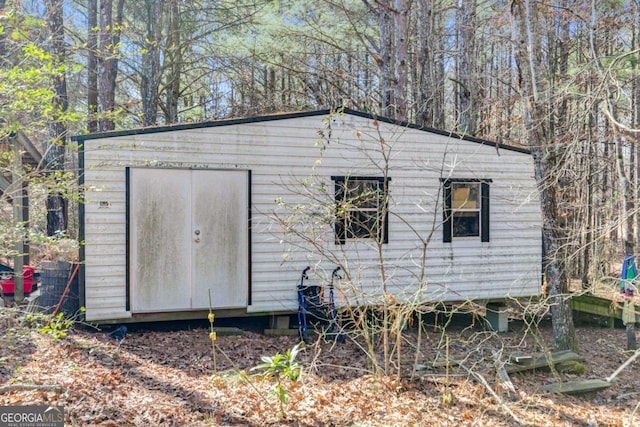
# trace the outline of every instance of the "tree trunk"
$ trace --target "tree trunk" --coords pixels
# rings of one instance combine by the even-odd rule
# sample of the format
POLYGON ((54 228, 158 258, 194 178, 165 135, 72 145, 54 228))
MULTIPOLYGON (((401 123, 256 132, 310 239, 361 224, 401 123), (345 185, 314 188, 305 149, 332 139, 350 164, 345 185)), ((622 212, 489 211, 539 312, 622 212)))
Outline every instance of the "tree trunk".
POLYGON ((145 51, 142 57, 142 68, 141 91, 143 116, 142 120, 144 126, 150 126, 156 124, 158 107, 158 93, 160 74, 160 62, 161 24, 161 13, 163 5, 163 0, 145 0, 146 22, 146 32, 144 41, 145 51))
POLYGON ((432 44, 432 27, 431 25, 433 12, 430 0, 418 0, 418 28, 417 55, 416 62, 419 68, 417 107, 416 121, 418 125, 433 126, 433 111, 434 97, 433 93, 435 85, 432 69, 434 61, 434 50, 432 44))
POLYGON ((23 230, 25 218, 24 215, 24 191, 23 193, 24 184, 22 156, 22 147, 17 138, 14 138, 13 147, 13 159, 11 171, 12 180, 9 193, 12 197, 13 219, 13 226, 20 230, 15 240, 14 247, 15 252, 14 261, 14 300, 19 303, 24 299, 24 282, 23 271, 25 248, 25 242, 26 236, 23 230))
MULTIPOLYGON (((632 127, 636 128, 640 127, 640 77, 638 73, 640 68, 637 62, 634 62, 633 68, 632 87, 632 104, 631 108, 632 114, 632 127)), ((640 189, 640 134, 636 134, 634 140, 634 147, 632 148, 635 153, 634 175, 633 188, 640 189)), ((636 50, 640 44, 638 37, 638 33, 640 30, 640 5, 636 2, 633 3, 634 16, 632 30, 632 44, 631 49, 636 50)), ((633 228, 635 231, 634 242, 640 242, 640 213, 635 210, 633 228)))
POLYGON ((395 83, 394 96, 394 119, 402 121, 407 121, 407 104, 406 97, 408 86, 408 68, 407 63, 408 37, 407 16, 409 12, 405 0, 394 0, 394 25, 395 29, 394 33, 395 61, 395 74, 394 79, 395 83))
POLYGON ((618 184, 620 200, 620 213, 622 233, 625 255, 632 255, 634 251, 633 215, 634 205, 633 201, 634 199, 631 189, 631 184, 626 169, 623 142, 620 135, 614 135, 614 139, 616 152, 616 170, 618 178, 618 184))
POLYGON ((393 18, 388 6, 380 6, 378 10, 378 22, 380 51, 379 64, 380 68, 381 96, 381 114, 384 116, 393 117, 395 104, 394 93, 395 89, 394 66, 394 48, 393 44, 395 31, 393 18))
MULTIPOLYGON (((624 145, 623 137, 620 133, 618 114, 616 103, 619 96, 617 82, 608 83, 610 72, 606 70, 600 60, 595 31, 597 16, 597 12, 595 0, 591 1, 592 10, 591 23, 589 35, 591 52, 606 91, 607 98, 605 99, 604 106, 605 115, 609 121, 615 149, 615 163, 619 197, 621 198, 620 205, 620 223, 625 255, 633 254, 635 245, 634 238, 634 220, 635 200, 631 184, 630 174, 627 170, 627 165, 625 161, 625 152, 629 150, 624 145)), ((633 167, 632 163, 629 167, 633 167)))
POLYGON ((98 34, 97 30, 98 24, 98 0, 88 0, 87 18, 88 28, 88 35, 87 40, 88 44, 87 59, 87 100, 88 116, 87 123, 88 131, 93 133, 98 131, 98 122, 97 118, 98 108, 98 61, 97 57, 98 41, 98 34))
POLYGON ((566 275, 559 254, 560 241, 559 230, 556 223, 557 213, 557 197, 554 182, 554 169, 556 161, 553 145, 553 136, 549 134, 550 118, 547 110, 548 100, 544 99, 546 80, 543 71, 538 29, 539 12, 526 0, 512 0, 511 5, 514 51, 519 83, 523 101, 525 135, 534 160, 536 177, 542 209, 543 239, 545 275, 549 291, 549 301, 551 306, 554 347, 558 350, 572 349, 577 352, 577 343, 570 304, 567 293, 568 289, 566 275))
MULTIPOLYGON (((45 159, 47 171, 63 171, 67 136, 68 132, 64 117, 59 117, 68 111, 68 101, 66 79, 66 72, 62 71, 61 75, 55 75, 53 83, 55 95, 52 101, 54 112, 52 118, 48 122, 50 141, 47 145, 45 159)), ((66 57, 66 49, 64 39, 63 8, 64 0, 46 0, 47 16, 47 22, 51 37, 50 49, 56 69, 64 65, 66 57)), ((51 236, 66 232, 67 228, 67 203, 62 195, 54 189, 48 195, 46 203, 47 211, 47 235, 51 236)))
POLYGON ((457 127, 463 134, 475 135, 477 131, 477 125, 479 110, 478 88, 479 84, 477 80, 476 65, 477 61, 475 45, 476 23, 476 0, 459 0, 458 39, 459 37, 458 48, 459 61, 458 68, 458 110, 459 123, 457 127))
MULTIPOLYGON (((6 34, 4 31, 0 33, 0 62, 0 66, 3 66, 2 62, 6 59, 7 55, 6 48, 6 42, 5 40, 6 34)), ((4 11, 6 0, 0 0, 0 11, 4 11)))
POLYGON ((418 97, 416 101, 416 120, 417 124, 441 129, 445 128, 444 117, 443 81, 444 75, 444 66, 441 46, 444 42, 443 37, 438 37, 438 20, 442 15, 436 16, 432 0, 418 0, 418 15, 417 19, 418 35, 416 60, 420 67, 418 84, 418 97))
POLYGON ((113 0, 101 0, 99 11, 99 26, 98 49, 99 54, 98 67, 98 100, 100 117, 99 122, 99 131, 107 131, 115 129, 115 124, 113 115, 115 108, 115 92, 117 75, 119 42, 123 16, 123 10, 124 0, 118 0, 115 20, 113 17, 113 0))
POLYGON ((168 15, 168 36, 166 53, 166 62, 168 70, 166 92, 166 123, 174 123, 178 122, 178 110, 180 94, 180 88, 182 68, 183 64, 181 40, 181 29, 180 6, 178 1, 173 0, 170 3, 168 15))
POLYGON ((99 131, 105 131, 112 130, 116 127, 111 116, 113 112, 115 101, 115 95, 111 89, 111 81, 116 80, 112 72, 111 62, 115 60, 113 56, 112 38, 113 24, 112 14, 113 8, 113 0, 101 0, 99 11, 99 25, 98 48, 99 55, 98 66, 98 96, 99 112, 100 116, 98 121, 99 131))

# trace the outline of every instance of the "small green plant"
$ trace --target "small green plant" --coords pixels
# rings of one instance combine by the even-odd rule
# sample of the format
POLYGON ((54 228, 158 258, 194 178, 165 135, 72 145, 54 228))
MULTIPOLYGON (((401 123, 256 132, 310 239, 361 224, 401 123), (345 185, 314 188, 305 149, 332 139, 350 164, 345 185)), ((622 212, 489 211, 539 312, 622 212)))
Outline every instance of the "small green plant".
POLYGON ((56 316, 52 316, 48 323, 39 329, 40 334, 46 334, 50 335, 55 339, 65 338, 68 334, 68 330, 73 326, 73 320, 64 317, 64 313, 60 312, 56 316))
POLYGON ((35 312, 36 313, 28 312, 20 319, 22 324, 30 328, 40 328, 49 323, 51 316, 47 315, 43 313, 35 312))
POLYGON ((66 317, 62 311, 56 315, 49 316, 49 321, 44 326, 40 327, 39 332, 42 334, 46 334, 50 335, 56 340, 67 336, 69 329, 71 329, 76 322, 77 319, 80 314, 85 312, 85 308, 81 307, 77 313, 70 317, 66 317))
POLYGON ((257 370, 263 370, 263 378, 275 378, 276 382, 273 389, 278 398, 280 406, 280 411, 284 417, 285 411, 284 405, 288 402, 288 391, 283 382, 285 378, 294 382, 298 380, 301 370, 301 365, 295 360, 301 349, 300 344, 296 344, 292 349, 288 349, 284 354, 278 353, 273 356, 264 356, 260 359, 264 362, 251 369, 252 371, 257 370))
POLYGON ((212 353, 213 359, 214 369, 217 373, 216 349, 215 343, 217 339, 217 333, 214 329, 215 314, 213 312, 212 307, 211 288, 208 292, 209 298, 209 310, 208 319, 210 326, 209 338, 210 338, 212 345, 212 353))

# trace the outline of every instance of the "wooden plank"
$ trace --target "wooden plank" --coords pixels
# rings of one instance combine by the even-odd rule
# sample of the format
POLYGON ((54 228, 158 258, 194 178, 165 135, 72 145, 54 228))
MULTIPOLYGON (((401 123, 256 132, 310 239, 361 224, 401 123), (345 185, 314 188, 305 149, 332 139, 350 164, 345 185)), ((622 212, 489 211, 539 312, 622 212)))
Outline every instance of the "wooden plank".
MULTIPOLYGON (((611 300, 612 299, 603 298, 591 295, 582 294, 572 296, 571 301, 571 306, 573 310, 605 317, 608 317, 618 319, 622 319, 622 306, 611 300)), ((636 322, 640 324, 640 307, 636 306, 636 322)))
POLYGON ((505 391, 509 395, 515 394, 516 392, 515 388, 506 370, 504 365, 501 361, 501 352, 494 350, 492 352, 492 356, 494 360, 494 365, 497 371, 500 388, 501 391, 505 391))
POLYGON ((429 365, 431 369, 437 369, 458 366, 460 365, 460 362, 453 359, 449 359, 448 361, 444 360, 439 362, 435 362, 429 365))
POLYGON ((518 364, 508 363, 505 366, 507 373, 512 373, 551 367, 560 363, 571 361, 582 361, 583 359, 581 356, 571 351, 567 350, 548 354, 542 354, 534 355, 530 361, 523 360, 523 362, 518 364))
POLYGON ((24 158, 25 162, 35 167, 39 165, 43 161, 42 155, 24 132, 20 131, 15 135, 15 138, 21 145, 29 155, 24 158))
POLYGON ((532 361, 534 356, 523 353, 514 353, 509 356, 509 363, 517 363, 515 364, 529 363, 532 361))
POLYGON ((599 379, 591 379, 589 380, 575 381, 551 384, 541 387, 541 390, 557 393, 570 394, 580 394, 599 391, 610 387, 611 383, 605 380, 599 379))

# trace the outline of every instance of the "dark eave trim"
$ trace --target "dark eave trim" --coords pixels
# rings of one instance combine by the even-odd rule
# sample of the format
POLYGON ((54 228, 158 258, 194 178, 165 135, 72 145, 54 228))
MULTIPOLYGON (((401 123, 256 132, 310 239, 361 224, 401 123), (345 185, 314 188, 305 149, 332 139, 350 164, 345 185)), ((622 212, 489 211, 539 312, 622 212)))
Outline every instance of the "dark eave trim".
POLYGON ((332 111, 327 109, 314 111, 283 114, 277 114, 243 118, 201 122, 196 123, 182 124, 124 130, 72 136, 71 139, 80 142, 85 140, 148 134, 163 132, 185 130, 245 124, 306 117, 327 115, 332 111))
POLYGON ((71 139, 80 143, 86 140, 117 137, 139 135, 173 131, 196 129, 254 123, 290 119, 328 115, 333 112, 337 112, 387 123, 399 126, 467 141, 489 146, 498 149, 528 154, 532 154, 528 149, 500 144, 496 142, 450 132, 396 120, 359 111, 344 108, 344 109, 331 110, 327 109, 310 111, 259 116, 243 118, 201 122, 124 130, 78 135, 72 136, 71 139))
POLYGON ((490 183, 494 181, 490 178, 482 179, 484 178, 455 178, 441 177, 439 182, 450 183, 465 183, 469 182, 474 183, 490 183))
POLYGON ((379 116, 375 116, 371 114, 353 110, 345 109, 344 112, 355 116, 372 119, 383 122, 396 125, 402 127, 423 131, 462 140, 481 144, 504 150, 513 151, 526 154, 531 154, 530 150, 518 147, 500 144, 496 142, 470 136, 462 135, 454 132, 450 132, 406 122, 394 120, 389 118, 379 116))

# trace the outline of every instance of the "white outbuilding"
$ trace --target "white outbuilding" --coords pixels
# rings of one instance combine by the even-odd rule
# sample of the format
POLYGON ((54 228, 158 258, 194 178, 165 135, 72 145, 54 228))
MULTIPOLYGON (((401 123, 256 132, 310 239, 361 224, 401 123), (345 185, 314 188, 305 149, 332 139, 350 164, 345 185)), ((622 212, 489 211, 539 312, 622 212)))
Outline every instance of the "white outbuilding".
POLYGON ((292 313, 298 308, 296 284, 305 266, 313 267, 308 281, 327 285, 336 266, 344 273, 336 285, 339 305, 375 304, 383 298, 420 303, 490 302, 539 296, 541 289, 542 252, 541 213, 531 154, 524 149, 394 121, 351 110, 335 111, 326 110, 118 131, 76 136, 80 151, 80 182, 85 191, 80 210, 81 266, 79 278, 81 304, 86 308, 86 320, 102 323, 201 317, 210 307, 221 314, 238 315, 292 313))

